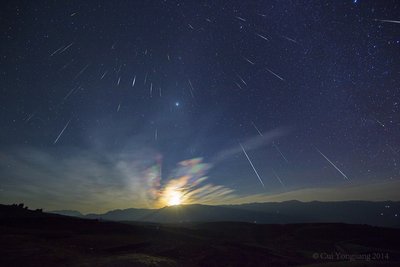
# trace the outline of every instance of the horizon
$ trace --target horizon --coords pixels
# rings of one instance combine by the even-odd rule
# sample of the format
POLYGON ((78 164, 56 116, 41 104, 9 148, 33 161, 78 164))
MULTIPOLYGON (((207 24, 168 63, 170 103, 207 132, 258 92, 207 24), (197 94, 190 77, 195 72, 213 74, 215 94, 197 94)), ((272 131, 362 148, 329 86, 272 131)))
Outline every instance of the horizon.
MULTIPOLYGON (((123 211, 132 209, 139 210, 158 210, 168 208, 177 208, 189 206, 235 206, 247 205, 258 204, 273 204, 291 202, 297 202, 305 204, 314 203, 312 202, 324 203, 347 202, 360 202, 383 203, 388 202, 393 203, 400 202, 400 200, 380 200, 376 201, 366 200, 343 200, 321 201, 317 200, 307 201, 301 201, 293 199, 293 200, 276 201, 256 202, 249 202, 237 204, 203 204, 197 203, 185 204, 181 204, 166 206, 158 208, 143 208, 133 207, 121 209, 115 209, 106 211, 101 213, 91 212, 82 212, 78 210, 65 209, 55 210, 47 210, 43 209, 44 212, 53 213, 61 212, 65 211, 70 212, 78 212, 84 216, 93 214, 100 215, 115 211, 123 211)), ((37 208, 30 208, 28 205, 27 208, 33 210, 37 208)), ((13 205, 11 204, 2 204, 5 205, 13 205)), ((20 204, 18 203, 12 203, 15 204, 20 204)))
MULTIPOLYGON (((239 205, 261 203, 278 203, 295 201, 304 203, 317 202, 400 202, 400 197, 397 192, 397 187, 392 184, 397 182, 393 181, 392 182, 380 184, 383 185, 387 185, 391 192, 386 191, 385 197, 376 198, 376 195, 368 199, 354 198, 352 197, 340 199, 335 198, 336 191, 328 192, 335 189, 319 188, 313 188, 301 189, 268 196, 263 195, 251 196, 253 199, 247 197, 236 199, 235 201, 223 203, 182 203, 175 205, 168 205, 156 207, 144 206, 133 206, 115 207, 107 209, 95 210, 86 210, 84 211, 78 208, 72 208, 65 207, 55 208, 49 208, 44 205, 42 206, 34 205, 21 201, 2 203, 1 204, 9 205, 17 203, 23 203, 30 208, 35 209, 41 208, 46 211, 50 212, 55 211, 77 211, 83 214, 98 214, 116 210, 137 209, 153 209, 155 210, 174 206, 197 205, 216 206, 239 205), (309 195, 314 195, 320 190, 319 194, 325 197, 323 198, 310 198, 309 195), (306 198, 290 198, 297 193, 299 193, 306 198), (311 192, 308 190, 314 190, 311 192)), ((357 189, 363 191, 365 191, 367 185, 357 186, 345 188, 338 188, 342 195, 348 195, 349 192, 345 190, 357 189)), ((375 189, 375 186, 371 187, 375 189)))

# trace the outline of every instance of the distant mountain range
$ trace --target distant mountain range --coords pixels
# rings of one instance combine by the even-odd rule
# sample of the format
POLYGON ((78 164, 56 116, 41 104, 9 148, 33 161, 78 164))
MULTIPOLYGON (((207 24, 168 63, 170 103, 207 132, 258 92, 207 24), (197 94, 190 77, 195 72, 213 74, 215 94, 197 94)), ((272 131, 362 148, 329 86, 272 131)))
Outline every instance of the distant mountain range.
MULTIPOLYGON (((96 266, 100 267, 113 266, 171 267, 186 266, 191 267, 214 266, 248 267, 267 266, 359 266, 400 266, 400 229, 356 224, 329 223, 281 224, 261 224, 238 222, 208 222, 165 224, 140 222, 115 222, 96 219, 86 219, 44 212, 40 209, 30 210, 22 204, 0 205, 0 266, 26 267, 49 266, 96 266)), ((282 210, 273 215, 256 211, 271 206, 287 207, 291 210, 302 206, 311 206, 316 210, 319 205, 326 213, 332 210, 324 210, 327 205, 331 207, 339 203, 309 203, 287 202, 285 203, 268 203, 231 206, 208 206, 198 205, 178 206, 155 210, 138 210, 132 209, 109 212, 107 216, 122 219, 129 218, 129 214, 147 220, 176 220, 185 218, 215 220, 222 218, 232 220, 251 220, 258 216, 272 220, 288 220, 292 217, 282 217, 282 210)), ((347 213, 355 207, 366 207, 368 203, 340 203, 348 208, 347 213)), ((394 203, 389 203, 390 207, 382 207, 386 210, 391 210, 394 203)), ((296 211, 302 215, 306 209, 296 211)), ((77 214, 70 211, 63 211, 69 214, 77 214)), ((382 203, 372 203, 380 207, 382 203)), ((342 210, 336 206, 335 211, 342 210)))
POLYGON ((391 227, 400 227, 400 202, 385 201, 381 202, 357 201, 329 202, 320 202, 316 201, 312 202, 286 201, 287 202, 259 203, 254 203, 235 205, 225 205, 213 206, 196 204, 190 205, 183 205, 166 207, 158 209, 137 209, 133 208, 121 210, 114 210, 101 214, 90 214, 84 215, 77 211, 66 210, 52 211, 54 213, 71 216, 94 219, 100 219, 114 221, 133 221, 163 223, 200 222, 208 222, 227 221, 276 224, 303 223, 340 223, 363 224, 391 227))

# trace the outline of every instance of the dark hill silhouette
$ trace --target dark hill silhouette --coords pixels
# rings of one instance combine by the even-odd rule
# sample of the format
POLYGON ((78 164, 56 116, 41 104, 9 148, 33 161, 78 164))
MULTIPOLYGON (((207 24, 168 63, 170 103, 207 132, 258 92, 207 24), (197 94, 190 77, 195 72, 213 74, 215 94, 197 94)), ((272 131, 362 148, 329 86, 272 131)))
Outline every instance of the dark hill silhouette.
POLYGON ((84 215, 78 211, 72 210, 56 210, 48 212, 50 213, 59 214, 61 215, 77 217, 83 217, 84 215))
MULTIPOLYGON (((165 224, 132 222, 128 224, 91 219, 85 219, 30 210, 23 207, 0 205, 0 249, 2 253, 0 260, 0 266, 211 266, 367 266, 400 266, 400 229, 383 228, 365 225, 322 223, 303 224, 271 225, 239 222, 217 222, 165 224), (335 258, 337 254, 344 255, 369 255, 370 258, 354 260, 335 258), (334 255, 328 260, 324 255, 334 255)), ((209 206, 189 206, 186 214, 197 213, 199 209, 209 210, 209 206)), ((177 212, 176 207, 168 207, 159 212, 177 212)), ((217 206, 213 211, 212 217, 218 212, 228 210, 217 206)))

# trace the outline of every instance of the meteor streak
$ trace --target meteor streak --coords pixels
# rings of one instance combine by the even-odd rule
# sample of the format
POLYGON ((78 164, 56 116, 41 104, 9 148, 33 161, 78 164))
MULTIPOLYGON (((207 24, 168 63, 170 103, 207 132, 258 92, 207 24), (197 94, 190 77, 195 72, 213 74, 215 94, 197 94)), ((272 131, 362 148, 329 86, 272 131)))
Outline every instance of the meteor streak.
POLYGON ((135 75, 133 80, 132 83, 132 87, 134 87, 136 80, 136 75, 135 75))
POLYGON ((61 49, 65 47, 63 46, 61 46, 61 47, 54 51, 50 56, 51 57, 61 50, 61 49))
POLYGON ((280 154, 284 160, 288 163, 289 162, 285 156, 276 144, 273 142, 272 144, 275 148, 280 154))
POLYGON ((272 170, 274 175, 283 187, 286 188, 285 184, 283 182, 279 176, 275 171, 274 169, 272 170))
POLYGON ((263 135, 259 129, 258 128, 253 121, 251 122, 255 129, 256 129, 260 136, 264 136, 263 135))
POLYGON ((105 77, 108 72, 109 71, 105 71, 101 77, 100 80, 101 80, 105 77))
POLYGON ((244 84, 247 86, 247 84, 244 80, 240 75, 236 74, 237 76, 243 83, 244 84))
POLYGON ((76 79, 88 68, 90 64, 88 64, 73 78, 76 79))
POLYGON ((242 56, 244 60, 253 65, 255 65, 255 63, 247 58, 243 56, 242 56))
POLYGON ((274 72, 267 68, 266 69, 267 71, 279 79, 283 81, 285 80, 280 76, 274 72))
POLYGON ((62 136, 63 132, 65 131, 69 124, 71 120, 71 118, 66 124, 55 140, 53 144, 56 144, 61 136, 62 136))
POLYGON ((320 155, 322 155, 336 170, 341 173, 344 178, 349 181, 349 179, 335 164, 327 157, 316 147, 314 145, 314 147, 320 155))
POLYGON ((396 20, 387 20, 375 19, 375 21, 384 22, 389 23, 393 23, 400 24, 400 21, 396 20))
POLYGON ((267 41, 268 41, 270 40, 266 37, 260 34, 256 33, 256 35, 263 39, 267 41))
POLYGON ((65 48, 60 51, 60 54, 64 52, 74 44, 74 42, 71 43, 65 47, 65 48))
POLYGON ((239 143, 242 149, 242 150, 250 164, 257 177, 264 188, 265 188, 265 186, 261 178, 260 177, 260 176, 254 166, 251 160, 245 150, 241 143, 239 143))
POLYGON ((149 91, 150 97, 152 97, 153 87, 152 83, 151 82, 149 91))
POLYGON ((194 88, 189 78, 188 80, 190 87, 190 92, 193 99, 194 97, 194 93, 193 95, 194 88))

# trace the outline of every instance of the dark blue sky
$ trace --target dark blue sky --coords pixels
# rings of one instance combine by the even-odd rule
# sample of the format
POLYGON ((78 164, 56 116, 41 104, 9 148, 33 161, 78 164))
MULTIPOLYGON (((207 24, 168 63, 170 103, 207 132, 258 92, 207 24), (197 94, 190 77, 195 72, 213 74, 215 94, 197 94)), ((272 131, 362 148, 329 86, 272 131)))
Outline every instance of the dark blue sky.
MULTIPOLYGON (((399 168, 400 100, 400 4, 396 1, 153 1, 6 1, 1 9, 0 76, 0 152, 0 201, 5 202, 24 201, 30 205, 97 210, 95 201, 114 202, 106 207, 151 205, 159 196, 141 196, 144 191, 162 191, 180 168, 177 162, 201 157, 207 165, 207 182, 196 184, 197 174, 184 183, 192 190, 200 188, 213 199, 209 185, 223 191, 213 197, 218 200, 224 191, 230 198, 227 202, 256 194, 260 196, 311 188, 337 188, 385 183, 398 187, 399 168), (162 170, 150 185, 145 173, 154 166, 162 170)), ((190 202, 203 202, 200 196, 190 202)))

